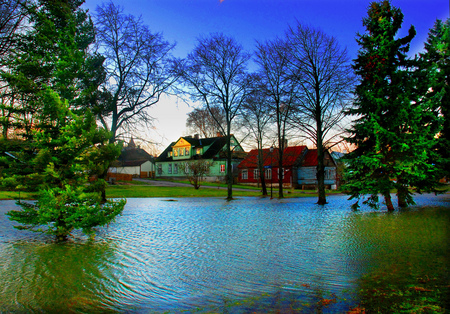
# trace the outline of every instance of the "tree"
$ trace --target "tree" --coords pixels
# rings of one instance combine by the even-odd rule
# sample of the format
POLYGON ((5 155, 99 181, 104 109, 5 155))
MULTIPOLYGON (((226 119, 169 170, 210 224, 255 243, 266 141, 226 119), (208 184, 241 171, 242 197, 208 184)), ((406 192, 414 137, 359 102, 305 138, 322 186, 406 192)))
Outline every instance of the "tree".
POLYGON ((388 211, 394 211, 390 193, 392 189, 397 189, 398 207, 404 207, 414 202, 409 188, 421 186, 421 190, 427 188, 433 189, 437 182, 436 168, 433 164, 434 156, 435 135, 439 131, 433 121, 436 117, 434 110, 423 98, 420 77, 415 69, 414 64, 407 56, 410 42, 415 35, 414 26, 410 28, 407 36, 403 38, 396 38, 403 20, 403 15, 400 9, 391 6, 390 1, 372 2, 363 23, 367 30, 365 34, 357 36, 360 49, 353 66, 361 82, 356 88, 356 99, 353 107, 348 111, 349 115, 357 117, 351 129, 352 135, 347 140, 358 147, 345 158, 348 165, 346 178, 347 183, 344 187, 353 198, 361 198, 364 194, 370 196, 363 202, 376 207, 378 202, 378 194, 383 195, 388 211))
POLYGON ((212 166, 211 162, 200 159, 195 160, 187 161, 181 164, 182 169, 189 181, 194 187, 195 189, 199 189, 201 185, 201 182, 204 176, 209 173, 211 165, 212 166))
POLYGON ((219 106, 224 110, 225 116, 225 123, 220 125, 220 129, 227 137, 226 151, 227 155, 226 175, 228 185, 227 200, 232 200, 232 185, 233 181, 231 160, 232 156, 230 141, 231 137, 231 125, 247 95, 247 91, 248 81, 246 71, 246 65, 250 57, 234 39, 227 37, 222 34, 213 34, 208 38, 200 38, 194 50, 176 67, 180 70, 180 75, 188 89, 187 91, 194 100, 203 103, 219 125, 219 117, 215 116, 212 108, 219 106))
POLYGON ((248 96, 245 102, 243 103, 240 111, 241 123, 243 129, 247 129, 252 139, 256 142, 258 153, 258 159, 259 178, 262 188, 262 195, 268 196, 265 178, 264 160, 263 153, 263 148, 266 137, 265 135, 271 121, 271 116, 268 112, 270 111, 270 100, 266 92, 266 87, 264 85, 260 76, 255 74, 251 76, 251 88, 248 96))
POLYGON ((289 124, 288 125, 289 117, 292 111, 297 87, 293 82, 288 74, 288 66, 289 62, 287 53, 288 49, 286 43, 280 39, 258 44, 256 54, 256 61, 260 68, 259 73, 264 83, 266 95, 270 102, 270 115, 275 122, 278 145, 278 166, 279 198, 283 198, 283 156, 286 145, 286 140, 289 124))
POLYGON ((122 8, 110 2, 97 7, 96 24, 97 38, 99 49, 106 58, 105 63, 107 74, 104 87, 110 94, 105 96, 106 108, 98 111, 98 117, 105 129, 111 132, 111 143, 115 142, 120 130, 129 131, 139 123, 149 124, 152 119, 146 109, 157 103, 163 94, 167 93, 177 78, 173 75, 170 51, 175 47, 163 39, 162 35, 158 33, 152 33, 142 20, 131 15, 125 15, 122 8))
POLYGON ((427 82, 424 85, 424 101, 431 102, 434 109, 440 116, 439 122, 442 126, 437 142, 437 149, 439 153, 439 160, 435 163, 440 169, 443 176, 450 177, 450 154, 448 148, 450 145, 450 119, 449 121, 450 108, 450 18, 444 22, 437 20, 434 26, 429 32, 428 38, 425 44, 425 52, 420 55, 419 64, 420 70, 425 73, 421 82, 427 82))
MULTIPOLYGON (((26 13, 24 9, 27 1, 23 0, 0 0, 0 61, 5 54, 11 52, 12 48, 16 42, 16 35, 22 23, 26 16, 26 13)), ((0 63, 3 65, 3 62, 0 63)))
MULTIPOLYGON (((14 156, 5 163, 5 157, 0 160, 3 166, 1 185, 15 188, 37 191, 37 203, 18 202, 22 210, 8 212, 9 218, 25 225, 18 228, 53 234, 59 240, 66 240, 73 229, 81 229, 86 233, 91 235, 95 226, 107 224, 113 220, 115 216, 121 213, 125 205, 125 201, 101 203, 97 186, 105 182, 100 181, 92 185, 88 184, 88 178, 94 168, 93 164, 100 161, 95 158, 100 150, 112 152, 108 158, 115 159, 120 151, 120 147, 105 144, 110 134, 97 128, 95 118, 86 102, 99 87, 93 83, 87 85, 97 73, 89 73, 92 58, 87 52, 90 45, 94 40, 92 23, 85 11, 79 8, 82 1, 73 0, 43 1, 29 6, 30 30, 23 35, 17 48, 17 58, 12 62, 10 70, 1 74, 15 92, 20 95, 21 103, 25 108, 20 127, 30 129, 19 134, 19 140, 11 141, 4 139, 1 143, 0 152, 4 153, 9 148, 16 147, 15 151, 11 151, 8 156, 14 156)), ((100 162, 109 163, 109 159, 100 162)))
POLYGON ((188 114, 188 117, 186 122, 186 126, 192 129, 196 133, 200 133, 204 138, 214 137, 221 132, 220 126, 225 124, 225 114, 222 108, 218 106, 213 106, 210 111, 206 108, 196 108, 188 114))
POLYGON ((320 30, 304 26, 299 23, 295 28, 290 27, 287 36, 289 71, 295 84, 298 88, 295 106, 295 115, 292 115, 291 123, 301 131, 316 146, 318 155, 317 178, 318 184, 318 205, 326 204, 325 183, 325 168, 324 164, 325 152, 333 146, 332 141, 342 134, 337 128, 344 117, 344 111, 349 101, 355 82, 354 76, 346 49, 341 49, 335 38, 327 35, 320 30))

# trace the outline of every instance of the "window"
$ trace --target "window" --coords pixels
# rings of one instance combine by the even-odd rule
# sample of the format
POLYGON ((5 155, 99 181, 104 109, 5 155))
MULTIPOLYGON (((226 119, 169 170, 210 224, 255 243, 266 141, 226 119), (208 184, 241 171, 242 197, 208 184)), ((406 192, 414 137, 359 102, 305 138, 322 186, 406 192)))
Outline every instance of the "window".
POLYGON ((247 180, 248 178, 248 171, 249 170, 246 169, 242 170, 242 178, 243 180, 247 180))
POLYGON ((180 155, 180 156, 184 156, 184 148, 180 148, 180 153, 179 151, 180 155))
POLYGON ((175 157, 179 156, 178 155, 178 149, 174 149, 173 152, 175 157))
POLYGON ((172 157, 173 156, 173 152, 171 150, 169 153, 169 157, 172 157))
POLYGON ((334 180, 336 176, 335 173, 335 169, 325 169, 325 179, 332 180, 334 180))
POLYGON ((272 178, 272 169, 270 168, 266 168, 265 173, 265 178, 271 180, 272 178))
POLYGON ((190 154, 190 150, 187 146, 187 148, 185 148, 185 156, 189 156, 190 154))
POLYGON ((172 174, 172 164, 168 164, 168 174, 172 174))
POLYGON ((157 171, 160 176, 162 173, 162 166, 163 165, 159 164, 157 166, 157 171))
POLYGON ((225 172, 226 168, 226 166, 224 165, 220 165, 220 171, 221 173, 225 172))
POLYGON ((174 174, 178 174, 178 164, 174 164, 174 174))
POLYGON ((260 176, 259 173, 259 169, 254 169, 253 174, 254 179, 257 180, 258 180, 260 176))
POLYGON ((199 155, 201 154, 201 148, 197 148, 196 150, 196 154, 199 155))

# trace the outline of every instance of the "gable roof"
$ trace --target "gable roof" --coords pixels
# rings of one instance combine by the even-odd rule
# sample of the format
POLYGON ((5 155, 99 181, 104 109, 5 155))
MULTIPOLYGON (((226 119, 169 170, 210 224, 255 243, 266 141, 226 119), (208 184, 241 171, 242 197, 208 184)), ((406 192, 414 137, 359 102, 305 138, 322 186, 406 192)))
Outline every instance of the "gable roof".
POLYGON ((154 158, 143 149, 139 148, 126 148, 122 150, 120 155, 117 160, 113 163, 113 166, 120 167, 124 167, 139 166, 146 162, 147 161, 151 161, 152 163, 154 158))
MULTIPOLYGON (((298 163, 307 151, 308 150, 306 146, 294 146, 285 148, 283 155, 283 167, 289 167, 293 166, 298 163)), ((270 149, 267 148, 262 150, 263 166, 268 166, 272 165, 276 167, 278 165, 279 157, 279 153, 278 148, 274 148, 273 152, 271 154, 270 149)), ((247 157, 238 165, 238 168, 257 168, 258 153, 258 149, 254 149, 248 153, 247 157)))
MULTIPOLYGON (((162 162, 173 161, 173 157, 169 156, 169 152, 172 152, 172 147, 182 139, 186 141, 190 144, 193 149, 197 148, 201 148, 208 147, 202 154, 201 158, 206 159, 211 159, 215 157, 219 154, 220 159, 226 156, 221 154, 222 150, 225 148, 227 141, 227 136, 219 136, 221 137, 203 138, 180 137, 177 141, 173 142, 160 154, 156 160, 158 162, 162 162)), ((230 135, 230 138, 236 140, 236 145, 242 148, 234 136, 235 135, 230 135)), ((198 158, 197 154, 193 154, 190 158, 185 160, 198 158)), ((233 152, 233 156, 239 156, 239 153, 233 152)))
MULTIPOLYGON (((318 156, 317 149, 312 149, 307 151, 306 155, 302 162, 301 166, 304 167, 316 167, 318 164, 318 156)), ((334 165, 336 164, 331 154, 327 151, 325 151, 325 156, 324 161, 326 165, 328 161, 332 161, 330 162, 334 165)))

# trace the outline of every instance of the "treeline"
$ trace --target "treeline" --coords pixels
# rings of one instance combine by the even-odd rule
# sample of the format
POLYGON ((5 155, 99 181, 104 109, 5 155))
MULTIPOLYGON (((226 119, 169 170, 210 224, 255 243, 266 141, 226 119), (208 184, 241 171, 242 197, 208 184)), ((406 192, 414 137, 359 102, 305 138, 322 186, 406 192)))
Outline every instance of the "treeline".
MULTIPOLYGON (((0 177, 3 188, 35 190, 39 192, 37 204, 23 206, 23 211, 10 213, 10 217, 32 228, 47 224, 49 231, 63 239, 73 229, 81 228, 90 233, 95 224, 106 223, 123 209, 123 203, 106 202, 104 179, 109 165, 120 153, 119 138, 153 122, 147 109, 158 102, 162 95, 175 93, 180 96, 187 96, 201 104, 216 129, 229 136, 233 126, 246 127, 260 149, 267 144, 267 127, 273 125, 275 132, 268 142, 278 148, 280 163, 288 135, 293 131, 312 142, 318 149, 319 204, 326 204, 323 153, 344 139, 355 147, 346 160, 347 172, 345 188, 354 199, 370 195, 365 201, 373 205, 377 203, 377 194, 383 195, 389 210, 393 209, 389 191, 396 188, 400 207, 412 204, 411 188, 420 191, 435 191, 437 179, 448 174, 448 104, 449 22, 437 21, 430 33, 423 53, 413 58, 408 57, 409 44, 415 34, 413 26, 406 38, 396 38, 404 17, 400 9, 391 6, 389 1, 373 2, 364 21, 365 33, 357 35, 360 48, 357 59, 352 62, 335 38, 318 29, 298 23, 289 27, 283 36, 257 43, 254 53, 248 53, 231 37, 218 32, 198 39, 195 49, 183 59, 174 59, 170 52, 175 48, 158 33, 152 33, 140 18, 124 14, 122 8, 110 2, 100 5, 92 17, 81 8, 82 0, 14 0, 0 3, 0 128, 0 177), (258 66, 253 74, 247 70, 252 58, 258 66), (341 122, 347 117, 354 121, 350 124, 341 122), (98 220, 85 218, 97 215, 98 220), (88 184, 88 178, 98 178, 88 184)), ((228 142, 228 199, 232 199, 231 150, 228 142)), ((279 184, 279 196, 283 198, 283 186, 279 184)), ((282 182, 282 171, 277 179, 282 182)))

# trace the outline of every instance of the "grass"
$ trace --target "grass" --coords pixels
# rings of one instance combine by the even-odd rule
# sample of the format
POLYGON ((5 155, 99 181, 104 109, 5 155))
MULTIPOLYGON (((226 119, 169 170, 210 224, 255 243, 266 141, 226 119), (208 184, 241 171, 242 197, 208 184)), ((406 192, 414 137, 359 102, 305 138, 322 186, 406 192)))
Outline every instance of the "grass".
MULTIPOLYGON (((226 184, 208 183, 196 190, 192 186, 176 187, 152 186, 145 182, 139 181, 133 181, 132 183, 119 181, 118 184, 108 186, 106 192, 107 198, 144 198, 153 197, 157 198, 166 197, 170 198, 189 197, 227 197, 227 190, 223 188, 226 184), (212 187, 217 187, 217 189, 211 188, 212 187), (209 188, 204 187, 209 185, 209 188)), ((246 186, 242 185, 233 185, 233 196, 238 197, 257 197, 262 196, 261 189, 257 187, 246 186)), ((0 191, 0 199, 34 199, 34 194, 25 192, 4 191, 0 191)), ((316 190, 303 190, 284 189, 284 197, 288 198, 310 196, 317 196, 316 190)), ((278 188, 274 187, 272 196, 278 198, 278 188)), ((327 194, 334 194, 339 193, 339 191, 327 191, 327 194)), ((270 198, 270 188, 268 188, 268 193, 270 198)), ((179 181, 183 183, 188 183, 186 182, 179 181)))

